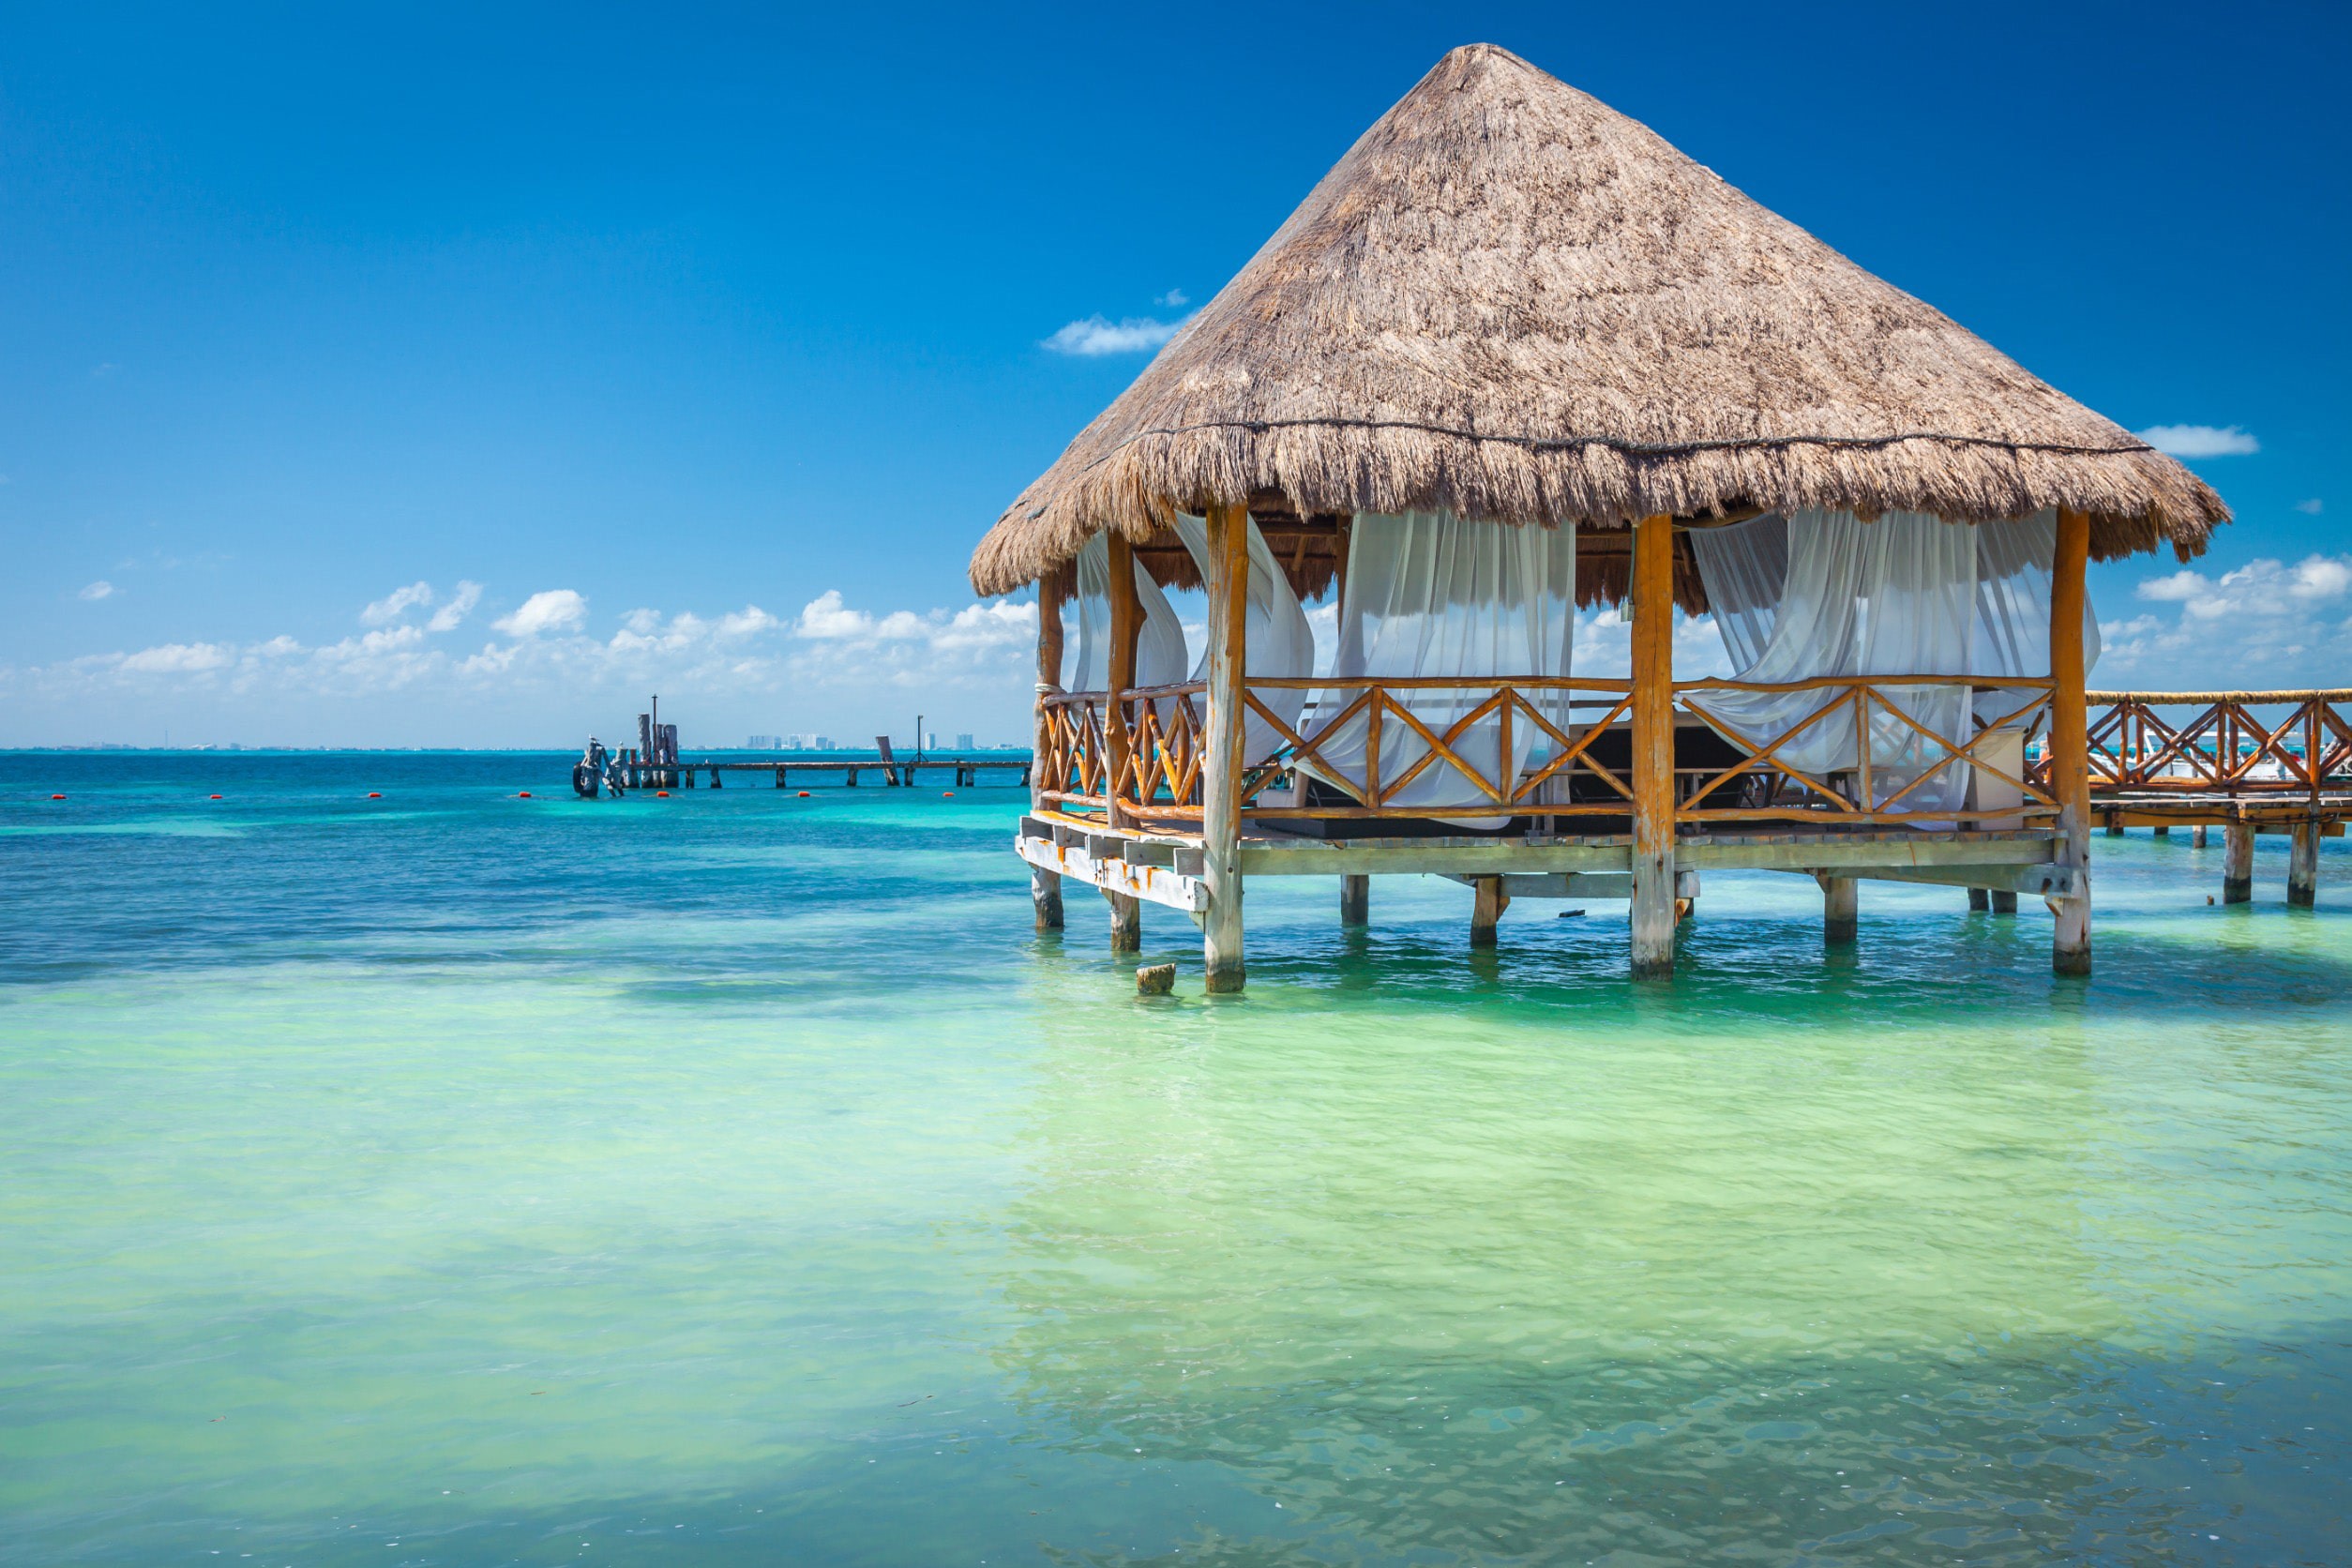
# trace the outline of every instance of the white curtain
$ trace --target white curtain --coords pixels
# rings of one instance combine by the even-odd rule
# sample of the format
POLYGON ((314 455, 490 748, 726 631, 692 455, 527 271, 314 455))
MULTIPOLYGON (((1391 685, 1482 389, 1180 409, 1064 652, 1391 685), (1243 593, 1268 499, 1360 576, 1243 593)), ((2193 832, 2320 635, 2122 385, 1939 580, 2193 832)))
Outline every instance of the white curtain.
MULTIPOLYGON (((2046 675, 2047 609, 2056 520, 2047 513, 2014 523, 1958 524, 1920 513, 1892 512, 1865 524, 1850 514, 1806 510, 1688 534, 1726 651, 1741 680, 1782 683, 1835 675, 2046 675)), ((1919 730, 1967 741, 1977 727, 2013 715, 2029 700, 2009 691, 1952 686, 1879 686, 1877 694, 1921 728, 1873 702, 1869 731, 1873 805, 1881 805, 1953 755, 1919 730)), ((1817 776, 1855 769, 1860 753, 1853 713, 1847 708, 1809 725, 1803 722, 1837 695, 1819 689, 1789 692, 1717 692, 1689 699, 1689 705, 1759 746, 1792 736, 1776 755, 1792 767, 1817 776)), ((1897 809, 1957 809, 1967 794, 1968 769, 1952 766, 1904 796, 1897 809)), ((2096 628, 2087 611, 2087 656, 2096 658, 2096 628)))
MULTIPOLYGON (((1447 514, 1417 512, 1399 516, 1358 515, 1352 528, 1333 674, 1345 677, 1490 676, 1566 676, 1574 640, 1575 531, 1463 520, 1447 514)), ((1444 807, 1491 804, 1487 795, 1451 763, 1440 760, 1388 800, 1468 827, 1500 828, 1498 818, 1444 818, 1444 807)), ((1516 779, 1538 733, 1523 717, 1513 726, 1511 756, 1502 759, 1500 719, 1489 716, 1455 741, 1451 748, 1491 780, 1516 779)), ((1319 746, 1326 765, 1309 770, 1361 799, 1365 791, 1368 720, 1359 714, 1319 746)), ((1408 690, 1392 694, 1433 732, 1441 735, 1492 693, 1473 686, 1460 690, 1408 690)), ((1427 744, 1394 716, 1386 716, 1380 732, 1380 777, 1395 781, 1430 752, 1427 744)), ((1339 687, 1316 693, 1319 724, 1344 711, 1362 692, 1339 687)), ((1550 722, 1567 731, 1566 692, 1530 696, 1550 722)))
MULTIPOLYGON (((1314 674, 1315 646, 1311 628, 1299 598, 1253 520, 1247 525, 1248 579, 1244 622, 1244 677, 1270 678, 1307 677, 1314 674)), ((1244 706, 1243 753, 1245 766, 1264 761, 1285 743, 1279 731, 1244 706)), ((1295 730, 1309 692, 1302 688, 1263 688, 1251 694, 1267 709, 1295 730)), ((1201 517, 1179 514, 1173 527, 1206 580, 1210 580, 1207 523, 1201 517)), ((1208 653, 1205 647, 1190 677, 1196 681, 1207 678, 1208 653)))
MULTIPOLYGON (((1073 651, 1065 656, 1064 691, 1105 691, 1108 681, 1109 623, 1109 569, 1107 538, 1099 533, 1086 542, 1076 560, 1076 601, 1079 632, 1073 651)), ((1176 684, 1186 679, 1186 649, 1183 627, 1162 591, 1138 561, 1134 565, 1136 589, 1144 613, 1137 645, 1135 686, 1143 686, 1176 684)))

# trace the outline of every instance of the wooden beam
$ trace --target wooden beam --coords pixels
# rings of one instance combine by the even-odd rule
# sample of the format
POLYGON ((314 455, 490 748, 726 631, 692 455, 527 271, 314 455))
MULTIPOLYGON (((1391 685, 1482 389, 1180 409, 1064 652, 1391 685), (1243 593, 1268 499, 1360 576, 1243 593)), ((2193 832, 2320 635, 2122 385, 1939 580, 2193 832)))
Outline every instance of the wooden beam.
POLYGON ((1470 930, 1470 945, 1474 947, 1493 947, 1496 943, 1496 927, 1502 912, 1507 909, 1510 899, 1500 876, 1485 876, 1474 880, 1474 901, 1470 930))
POLYGON ((1340 881, 1340 921, 1343 926, 1360 927, 1368 925, 1368 901, 1369 875, 1356 874, 1342 874, 1340 881))
POLYGON ((1105 716, 1105 738, 1108 782, 1106 787, 1111 826, 1130 826, 1134 821, 1123 804, 1121 780, 1130 765, 1131 741, 1124 693, 1135 686, 1135 661, 1142 616, 1132 547, 1115 529, 1106 532, 1108 560, 1109 636, 1108 686, 1109 697, 1105 716))
POLYGON ((1247 513, 1242 505, 1221 505, 1209 508, 1206 584, 1209 649, 1207 713, 1203 730, 1202 824, 1203 871, 1210 900, 1204 922, 1205 988, 1212 993, 1233 993, 1244 989, 1243 858, 1240 842, 1244 717, 1243 681, 1246 659, 1247 513))
MULTIPOLYGON (((1041 577, 1036 587, 1039 630, 1033 717, 1033 766, 1029 773, 1032 810, 1042 807, 1045 791, 1063 781, 1047 779, 1043 763, 1051 749, 1052 715, 1045 701, 1047 693, 1060 689, 1063 654, 1063 631, 1060 597, 1075 569, 1065 564, 1041 577)), ((1063 929, 1064 920, 1061 875, 1055 870, 1032 864, 1031 872, 1034 929, 1040 933, 1063 929)))
POLYGON ((1673 535, 1670 516, 1647 517, 1635 524, 1632 588, 1627 603, 1632 611, 1633 689, 1631 714, 1635 843, 1633 847, 1632 966, 1636 974, 1669 974, 1673 968, 1675 837, 1673 751, 1673 535))
POLYGON ((2084 975, 2091 971, 2091 907, 2088 877, 2090 801, 2085 688, 2086 673, 2083 631, 2089 529, 2087 513, 2062 507, 2058 514, 2052 581, 2049 639, 2053 689, 2050 710, 2051 792, 2059 808, 2058 826, 2062 838, 2061 862, 2080 872, 2079 896, 2052 901, 2056 919, 2052 959, 2055 972, 2084 975))

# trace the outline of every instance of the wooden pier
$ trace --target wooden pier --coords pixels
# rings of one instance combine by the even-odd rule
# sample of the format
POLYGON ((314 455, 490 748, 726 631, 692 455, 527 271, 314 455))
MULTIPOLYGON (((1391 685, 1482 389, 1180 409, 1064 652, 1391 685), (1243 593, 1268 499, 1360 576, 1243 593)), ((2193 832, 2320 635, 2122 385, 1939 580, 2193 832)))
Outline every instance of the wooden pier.
POLYGON ((1007 784, 1028 785, 1033 762, 1029 754, 921 753, 912 757, 899 756, 883 741, 874 756, 808 756, 779 761, 681 758, 673 754, 648 761, 633 748, 598 761, 593 751, 574 767, 573 785, 583 798, 644 790, 692 790, 704 783, 711 789, 723 788, 729 773, 770 779, 775 790, 791 787, 796 776, 802 783, 838 780, 847 787, 859 787, 863 778, 880 773, 885 787, 912 787, 920 775, 938 781, 943 774, 954 787, 975 787, 984 773, 1010 774, 1007 784))

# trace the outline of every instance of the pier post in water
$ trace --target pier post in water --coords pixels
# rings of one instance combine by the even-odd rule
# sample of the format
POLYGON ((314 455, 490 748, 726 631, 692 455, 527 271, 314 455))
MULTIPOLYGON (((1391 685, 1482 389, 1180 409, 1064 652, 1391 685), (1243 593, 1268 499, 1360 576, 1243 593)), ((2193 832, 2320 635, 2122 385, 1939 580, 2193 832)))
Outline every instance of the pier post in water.
POLYGON ((2204 849, 2209 846, 2209 829, 2207 824, 2199 823, 2194 827, 2192 834, 2192 848, 2204 849))
POLYGON ((2088 846, 2090 813, 2083 629, 2088 542, 2088 518, 2082 510, 2058 509, 2052 579, 2049 641, 2053 688, 2050 711, 2051 793, 2058 807, 2058 863, 2074 867, 2078 880, 2075 896, 2048 900, 2056 916, 2052 969, 2058 973, 2086 975, 2092 970, 2088 846))
POLYGON ((1245 981, 1240 834, 1244 727, 1242 708, 1245 660, 1248 514, 1244 505, 1212 506, 1207 515, 1208 546, 1205 577, 1209 649, 1207 714, 1202 739, 1203 876, 1209 901, 1203 919, 1206 989, 1213 993, 1241 992, 1245 981))
POLYGON ((1496 929, 1499 920, 1510 902, 1500 876, 1483 876, 1474 880, 1475 897, 1470 929, 1470 945, 1475 948, 1494 947, 1497 941, 1496 929))
POLYGON ((1990 908, 1990 889, 1972 887, 1968 889, 1968 907, 1971 912, 1987 912, 1990 908))
POLYGON ((1343 926, 1357 927, 1368 925, 1368 903, 1369 875, 1350 874, 1340 877, 1340 921, 1343 926))
POLYGON ((2292 824, 2286 901, 2290 907, 2310 908, 2314 906, 2321 823, 2314 820, 2292 824))
POLYGON ((2253 822, 2234 821, 2224 824, 2224 888, 2222 900, 2224 905, 2251 902, 2253 864, 2254 842, 2254 828, 2253 822))
POLYGON ((2013 890, 1992 889, 1990 897, 1991 911, 1994 914, 2015 916, 2018 906, 2018 894, 2013 890))
POLYGON ((1138 952, 1141 945, 1140 899, 1104 888, 1101 893, 1110 908, 1109 946, 1113 954, 1138 952))
POLYGON ((1636 975, 1670 975, 1674 964, 1675 909, 1672 641, 1673 539, 1670 515, 1640 519, 1634 526, 1632 577, 1627 605, 1632 612, 1632 779, 1635 802, 1631 909, 1632 967, 1636 975))
POLYGON ((1824 897, 1824 945, 1832 947, 1851 946, 1858 939, 1858 882, 1856 878, 1817 874, 1824 897))

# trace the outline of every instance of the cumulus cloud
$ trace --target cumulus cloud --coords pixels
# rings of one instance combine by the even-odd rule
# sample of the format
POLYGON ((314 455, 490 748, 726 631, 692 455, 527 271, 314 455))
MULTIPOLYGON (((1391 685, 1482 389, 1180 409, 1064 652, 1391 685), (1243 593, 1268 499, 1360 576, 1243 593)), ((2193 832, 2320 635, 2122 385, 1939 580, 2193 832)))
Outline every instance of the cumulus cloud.
POLYGON ((2323 501, 2319 498, 2310 498, 2295 504, 2294 508, 2297 512, 2312 516, 2320 515, 2324 509, 2323 501))
POLYGON ((1164 308, 1181 308, 1190 303, 1189 297, 1182 288, 1173 288, 1156 298, 1154 303, 1164 308))
POLYGON ((2328 672, 2352 652, 2352 626, 2345 618, 2352 606, 2352 555, 2314 554, 2292 565, 2266 557, 2217 575, 2188 568, 2145 579, 2135 588, 2135 597, 2148 605, 2175 608, 2172 614, 2143 613, 2102 624, 2102 670, 2154 673, 2172 685, 2211 685, 2216 659, 2224 660, 2231 682, 2249 686, 2284 680, 2293 684, 2336 678, 2328 672))
POLYGON ((2189 459, 2254 454, 2260 450, 2257 438, 2237 426, 2181 425, 2158 425, 2137 432, 2141 438, 2159 450, 2177 457, 2189 459))
POLYGON ((1156 350, 1176 333, 1184 323, 1167 323, 1152 318, 1125 318, 1115 324, 1098 314, 1066 324, 1041 344, 1051 352, 1077 356, 1100 356, 1156 350))
POLYGON ((435 612, 428 624, 428 630, 438 633, 453 630, 477 606, 483 592, 483 584, 462 579, 452 597, 435 612))
POLYGON ((823 640, 854 638, 871 635, 873 628, 872 617, 867 612, 848 609, 839 591, 829 589, 804 607, 795 624, 795 634, 803 638, 823 640))
POLYGON ((535 637, 546 632, 577 626, 585 619, 586 601, 580 594, 568 588, 535 593, 510 614, 493 623, 496 629, 510 636, 521 638, 535 637))
POLYGON ((433 593, 428 581, 420 580, 407 586, 397 589, 383 598, 369 603, 361 612, 360 618, 365 625, 379 626, 395 619, 411 608, 430 606, 433 599, 433 593))
POLYGON ((78 596, 82 600, 89 601, 102 600, 114 595, 117 591, 112 583, 104 580, 98 580, 88 584, 80 591, 78 596))
POLYGON ((227 644, 201 643, 173 643, 156 646, 115 658, 116 667, 127 672, 141 674, 197 673, 219 670, 234 662, 234 649, 227 644))

